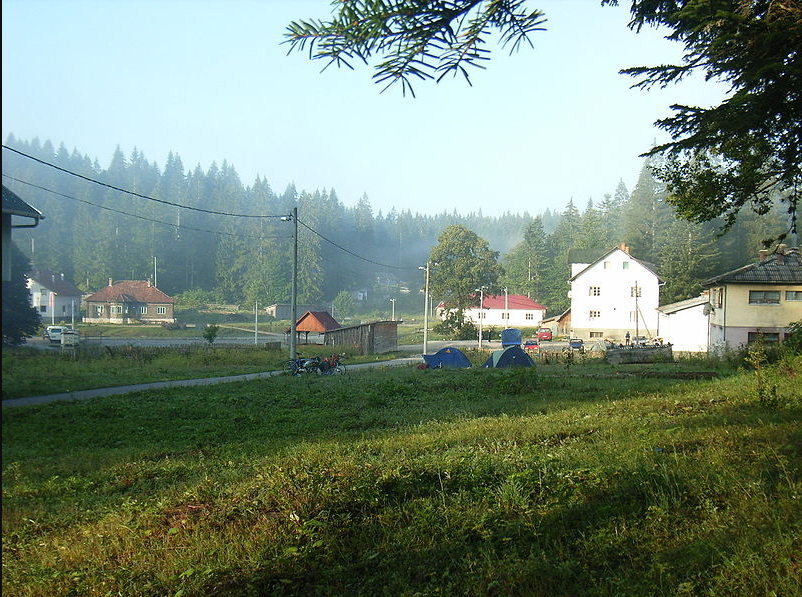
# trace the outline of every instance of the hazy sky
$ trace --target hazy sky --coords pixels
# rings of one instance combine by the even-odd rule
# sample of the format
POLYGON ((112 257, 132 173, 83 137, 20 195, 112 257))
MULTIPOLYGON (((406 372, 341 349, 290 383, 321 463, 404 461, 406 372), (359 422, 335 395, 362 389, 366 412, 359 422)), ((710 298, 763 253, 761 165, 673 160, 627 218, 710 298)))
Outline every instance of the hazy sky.
POLYGON ((533 34, 533 45, 511 56, 505 51, 494 52, 487 69, 471 71, 472 88, 459 78, 416 85, 417 98, 402 97, 400 87, 384 91, 371 81, 372 68, 336 69, 297 53, 288 56, 283 34, 290 20, 329 15, 329 0, 170 0, 154 1, 2 0, 2 131, 4 144, 10 133, 25 141, 36 137, 79 150, 107 166, 118 144, 127 157, 135 146, 163 169, 169 150, 179 154, 186 170, 229 161, 247 186, 260 174, 279 193, 292 181, 299 190, 335 189, 342 203, 353 205, 364 192, 376 211, 403 210, 425 213, 457 210, 460 214, 481 210, 486 215, 563 208, 571 197, 582 210, 590 197, 597 203, 622 180, 631 192, 644 160, 638 155, 666 137, 651 124, 668 113, 673 102, 707 105, 721 98, 722 89, 698 80, 663 90, 647 92, 629 89, 634 80, 617 72, 624 67, 676 61, 682 49, 652 30, 636 34, 627 29, 628 5, 601 8, 597 0, 532 0, 531 5, 547 12, 547 31, 533 34))

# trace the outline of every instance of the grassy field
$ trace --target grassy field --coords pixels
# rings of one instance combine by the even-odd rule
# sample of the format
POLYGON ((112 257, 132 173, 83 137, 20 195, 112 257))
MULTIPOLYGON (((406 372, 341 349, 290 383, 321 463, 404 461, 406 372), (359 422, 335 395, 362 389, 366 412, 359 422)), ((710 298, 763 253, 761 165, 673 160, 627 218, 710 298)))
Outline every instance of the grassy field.
POLYGON ((372 370, 331 378, 274 378, 253 382, 147 392, 121 397, 3 409, 3 591, 10 596, 320 596, 517 595, 548 596, 799 596, 802 592, 802 361, 797 357, 760 370, 731 371, 715 379, 680 379, 701 369, 699 363, 616 370, 594 362, 511 370, 372 370))
MULTIPOLYGON (((199 345, 179 347, 144 347, 124 346, 111 348, 95 347, 84 347, 75 359, 62 355, 58 350, 48 351, 30 348, 4 348, 2 355, 2 398, 6 399, 143 383, 234 375, 281 370, 290 353, 280 350, 267 350, 263 347, 240 347, 199 345)), ((346 352, 345 365, 391 359, 400 353, 389 353, 381 355, 350 355, 346 352)), ((328 356, 332 353, 331 347, 301 345, 298 352, 306 356, 328 356)))

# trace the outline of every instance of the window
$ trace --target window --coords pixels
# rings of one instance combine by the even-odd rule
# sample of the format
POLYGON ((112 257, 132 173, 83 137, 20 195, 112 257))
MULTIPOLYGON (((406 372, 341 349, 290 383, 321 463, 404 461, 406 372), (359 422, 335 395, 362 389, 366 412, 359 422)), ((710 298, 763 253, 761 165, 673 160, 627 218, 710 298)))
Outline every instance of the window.
POLYGON ((590 286, 589 289, 589 295, 592 296, 600 296, 600 287, 596 286, 590 286))
POLYGON ((112 306, 112 313, 118 314, 122 314, 123 310, 122 306, 120 305, 114 305, 116 306, 112 306))
POLYGON ((758 332, 748 332, 748 343, 753 343, 757 341, 760 336, 765 343, 779 343, 779 333, 775 332, 774 333, 758 332))
POLYGON ((101 317, 103 316, 104 308, 102 305, 98 305, 97 307, 96 305, 96 315, 97 317, 101 317))
POLYGON ((147 314, 148 310, 147 304, 142 306, 140 306, 139 310, 140 314, 147 314))
POLYGON ((642 287, 638 286, 634 287, 631 287, 630 291, 631 291, 630 297, 635 297, 637 292, 637 297, 641 297, 642 295, 642 287))
POLYGON ((39 309, 41 310, 39 311, 43 313, 47 312, 47 306, 45 305, 40 305, 39 309))
POLYGON ((158 306, 160 307, 157 307, 157 314, 166 314, 166 307, 162 306, 158 306))
POLYGON ((485 319, 486 317, 486 313, 482 311, 481 310, 478 314, 478 319, 485 319))
POLYGON ((631 321, 635 321, 637 317, 636 311, 630 311, 629 314, 629 320, 631 321))
POLYGON ((785 296, 785 301, 802 301, 802 291, 786 291, 785 296))
POLYGON ((525 319, 528 320, 533 320, 534 318, 534 314, 530 313, 526 313, 525 315, 525 319))
POLYGON ((507 312, 505 312, 501 314, 501 319, 509 319, 509 315, 511 315, 507 312))
POLYGON ((779 304, 780 300, 780 291, 749 291, 749 304, 756 304, 760 305, 767 304, 779 304))
POLYGON ((589 316, 591 319, 600 317, 600 311, 596 310, 592 310, 589 312, 589 316))
POLYGON ((629 269, 629 263, 630 262, 626 261, 622 263, 622 269, 627 270, 629 269))
POLYGON ((723 288, 718 288, 720 289, 714 290, 715 294, 715 306, 720 308, 723 304, 723 300, 724 290, 723 288))
POLYGON ((596 332, 592 331, 589 333, 589 337, 592 338, 602 338, 603 336, 603 332, 596 332))
POLYGON ((611 262, 609 261, 605 261, 603 265, 603 268, 606 269, 610 269, 611 267, 611 262))

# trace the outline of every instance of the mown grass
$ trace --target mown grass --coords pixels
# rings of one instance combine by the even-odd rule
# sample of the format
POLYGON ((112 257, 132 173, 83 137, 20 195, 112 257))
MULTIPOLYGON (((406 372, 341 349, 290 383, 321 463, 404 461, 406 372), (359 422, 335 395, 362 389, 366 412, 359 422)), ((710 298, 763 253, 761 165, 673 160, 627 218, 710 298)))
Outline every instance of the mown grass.
POLYGON ((277 378, 222 386, 163 390, 121 397, 3 409, 3 589, 10 595, 238 595, 328 595, 743 596, 799 596, 802 559, 802 398, 799 357, 763 371, 776 387, 779 401, 768 407, 757 399, 754 374, 747 372, 716 380, 687 381, 631 376, 546 378, 532 369, 447 371, 410 369, 360 372, 333 378, 277 378))
MULTIPOLYGON (((2 354, 2 398, 6 399, 153 382, 235 375, 281 370, 289 355, 287 351, 267 350, 263 347, 233 347, 229 346, 139 347, 129 345, 111 348, 83 346, 75 356, 61 354, 58 350, 49 351, 31 348, 4 348, 2 354)), ((353 355, 346 353, 345 363, 350 364, 394 358, 399 353, 389 353, 382 355, 353 355)), ((332 347, 301 345, 298 350, 305 356, 332 354, 332 347)))

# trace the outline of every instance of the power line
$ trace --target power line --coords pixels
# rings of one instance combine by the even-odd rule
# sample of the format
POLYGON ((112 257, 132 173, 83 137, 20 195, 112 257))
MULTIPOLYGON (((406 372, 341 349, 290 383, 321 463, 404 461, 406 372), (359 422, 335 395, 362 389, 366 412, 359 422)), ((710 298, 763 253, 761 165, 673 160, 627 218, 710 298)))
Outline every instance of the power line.
POLYGON ((372 264, 391 269, 408 270, 417 270, 417 267, 409 267, 395 266, 378 262, 359 255, 331 240, 327 238, 300 220, 297 221, 312 233, 341 250, 357 258, 372 264))
POLYGON ((97 180, 66 169, 45 161, 3 144, 2 147, 17 154, 70 175, 107 188, 133 196, 155 202, 193 211, 217 215, 246 218, 277 218, 286 217, 286 214, 276 215, 265 215, 243 214, 217 211, 183 205, 165 200, 158 199, 112 185, 97 180))
POLYGON ((105 210, 146 221, 156 223, 175 228, 215 234, 222 236, 227 236, 258 239, 269 238, 289 238, 288 236, 270 235, 259 236, 239 233, 230 233, 219 231, 204 229, 183 225, 175 224, 119 210, 67 195, 39 185, 22 180, 3 173, 4 177, 19 183, 48 192, 61 197, 72 200, 105 210))

